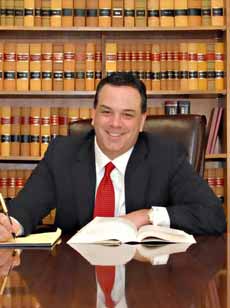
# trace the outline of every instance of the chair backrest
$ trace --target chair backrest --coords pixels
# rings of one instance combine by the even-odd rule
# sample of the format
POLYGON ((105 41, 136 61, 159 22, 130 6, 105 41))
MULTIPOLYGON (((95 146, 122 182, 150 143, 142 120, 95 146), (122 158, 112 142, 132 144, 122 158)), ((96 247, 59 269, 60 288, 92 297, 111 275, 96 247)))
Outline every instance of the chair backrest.
MULTIPOLYGON (((145 131, 176 140, 179 143, 183 144, 187 153, 189 162, 190 162, 197 172, 199 174, 203 177, 204 165, 206 138, 205 134, 206 130, 206 120, 205 116, 199 115, 194 115, 190 114, 188 115, 173 115, 175 116, 164 115, 148 116, 145 124, 144 131, 145 131)), ((80 120, 70 123, 69 128, 69 135, 76 135, 81 134, 88 131, 92 128, 91 124, 91 120, 84 120, 78 119, 80 120)))

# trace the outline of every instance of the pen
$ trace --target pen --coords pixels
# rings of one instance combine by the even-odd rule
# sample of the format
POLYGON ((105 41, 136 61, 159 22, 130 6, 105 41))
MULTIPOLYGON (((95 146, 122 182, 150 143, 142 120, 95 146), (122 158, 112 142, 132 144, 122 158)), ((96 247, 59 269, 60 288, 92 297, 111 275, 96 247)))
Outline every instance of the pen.
MULTIPOLYGON (((10 224, 13 225, 12 220, 8 213, 8 210, 5 203, 4 199, 1 193, 0 194, 0 202, 2 206, 4 214, 8 217, 10 224)), ((16 236, 14 232, 12 232, 13 239, 14 238, 16 238, 16 236)))
MULTIPOLYGON (((4 278, 2 284, 0 288, 0 295, 2 296, 4 292, 7 282, 8 278, 10 275, 11 271, 13 267, 12 264, 10 266, 7 274, 4 278)), ((17 253, 16 250, 13 250, 12 255, 12 257, 15 257, 17 253)))

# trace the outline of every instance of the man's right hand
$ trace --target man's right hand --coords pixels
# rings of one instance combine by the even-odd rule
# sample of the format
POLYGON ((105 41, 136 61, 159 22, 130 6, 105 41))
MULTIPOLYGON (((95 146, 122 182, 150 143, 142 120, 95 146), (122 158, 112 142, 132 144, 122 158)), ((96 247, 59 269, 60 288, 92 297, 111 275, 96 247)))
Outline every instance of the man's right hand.
POLYGON ((20 224, 16 222, 16 221, 12 219, 12 226, 11 224, 8 217, 5 214, 1 213, 0 214, 0 242, 8 241, 8 240, 12 239, 12 233, 18 234, 17 233, 19 232, 20 228, 20 224))

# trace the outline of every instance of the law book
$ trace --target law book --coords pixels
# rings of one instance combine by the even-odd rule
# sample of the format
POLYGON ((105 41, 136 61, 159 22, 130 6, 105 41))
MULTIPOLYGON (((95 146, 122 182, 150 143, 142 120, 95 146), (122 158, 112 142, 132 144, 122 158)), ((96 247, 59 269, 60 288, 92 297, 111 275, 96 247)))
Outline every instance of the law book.
MULTIPOLYGON (((62 0, 62 27, 67 27, 78 26, 77 24, 73 23, 73 17, 74 7, 74 3, 77 1, 69 0, 62 0)), ((76 18, 75 16, 74 18, 76 18)))
POLYGON ((1 106, 1 156, 10 156, 11 134, 11 107, 9 106, 1 106))
POLYGON ((64 45, 64 67, 63 65, 64 71, 64 90, 67 91, 74 91, 75 87, 75 44, 73 43, 69 43, 65 42, 64 45))
POLYGON ((212 18, 211 16, 212 25, 215 26, 224 26, 225 21, 224 14, 224 0, 211 0, 211 10, 212 18))
POLYGON ((117 72, 123 72, 124 70, 124 58, 125 44, 122 42, 118 42, 117 45, 117 72))
POLYGON ((33 27, 34 25, 34 21, 35 5, 35 0, 24 0, 24 26, 27 27, 33 27))
MULTIPOLYGON (((136 44, 135 43, 131 44, 128 41, 126 44, 125 42, 124 51, 124 71, 127 72, 132 72, 133 68, 132 57, 132 51, 134 50, 134 46, 136 46, 136 44)), ((114 62, 116 59, 114 56, 113 58, 114 62)), ((117 70, 117 66, 115 66, 116 71, 117 70)), ((115 52, 114 54, 116 54, 115 52)), ((115 46, 114 47, 115 49, 115 46)))
POLYGON ((225 72, 224 63, 224 53, 225 53, 224 49, 225 47, 223 42, 215 42, 215 90, 218 91, 224 90, 225 87, 224 80, 225 75, 224 70, 225 72))
POLYGON ((63 65, 64 47, 62 43, 54 43, 53 46, 53 85, 52 87, 54 91, 62 91, 64 86, 64 82, 63 76, 64 78, 64 73, 63 69, 64 69, 63 65))
POLYGON ((197 62, 198 80, 198 89, 201 90, 207 90, 207 63, 206 59, 207 49, 207 44, 205 43, 198 43, 197 46, 197 62))
POLYGON ((208 90, 215 90, 215 44, 214 42, 211 42, 207 43, 207 53, 206 57, 207 61, 207 80, 208 90))
POLYGON ((3 197, 3 198, 7 198, 7 187, 8 183, 7 185, 8 181, 8 170, 6 169, 0 169, 0 181, 1 185, 0 187, 0 191, 3 197))
POLYGON ((161 27, 174 27, 174 1, 172 0, 161 0, 160 3, 160 23, 161 27))
POLYGON ((180 70, 179 53, 179 45, 177 43, 173 43, 172 45, 173 57, 172 70, 173 68, 173 89, 176 90, 180 90, 180 70))
POLYGON ((59 135, 63 136, 67 136, 68 134, 68 108, 65 108, 61 107, 59 111, 59 135))
POLYGON ((211 142, 210 153, 211 154, 213 154, 215 152, 215 148, 217 140, 218 133, 220 128, 220 125, 223 113, 223 107, 221 106, 222 107, 218 107, 218 109, 217 118, 216 118, 214 130, 211 142))
POLYGON ((188 88, 188 44, 185 42, 181 42, 183 43, 179 43, 179 67, 180 85, 180 90, 187 90, 188 88))
POLYGON ((68 124, 72 123, 76 121, 80 118, 79 112, 79 108, 77 107, 69 107, 68 110, 68 124))
POLYGON ((95 88, 95 43, 93 42, 88 42, 86 43, 85 56, 85 90, 88 91, 93 91, 95 88))
POLYGON ((41 87, 42 91, 51 91, 52 89, 52 69, 53 65, 52 60, 52 56, 53 48, 52 43, 42 43, 41 48, 41 87))
POLYGON ((73 22, 75 27, 84 27, 86 24, 86 0, 74 0, 73 4, 74 8, 73 22))
POLYGON ((24 106, 26 107, 21 107, 21 124, 20 131, 21 135, 20 140, 20 155, 23 156, 29 156, 30 154, 30 107, 28 107, 24 106))
POLYGON ((3 68, 4 72, 3 76, 4 76, 3 82, 3 86, 4 90, 11 91, 17 90, 16 89, 16 44, 12 42, 5 42, 4 45, 4 59, 3 68))
POLYGON ((14 26, 14 18, 15 14, 14 5, 14 0, 6 0, 5 3, 5 25, 8 26, 14 26))
POLYGON ((50 128, 51 140, 52 140, 59 135, 59 108, 57 107, 51 107, 50 116, 50 128))
POLYGON ((30 91, 41 91, 41 43, 31 43, 30 46, 30 91))
POLYGON ((197 90, 198 88, 198 80, 197 61, 197 43, 190 43, 189 41, 188 46, 188 89, 191 90, 197 90))
POLYGON ((83 107, 79 108, 79 118, 82 119, 90 119, 91 117, 91 109, 87 107, 83 107))
POLYGON ((197 27, 200 26, 202 21, 201 16, 201 0, 188 0, 188 24, 189 26, 193 26, 197 27))
POLYGON ((158 43, 154 43, 152 44, 151 53, 151 57, 152 61, 151 66, 152 74, 151 78, 152 80, 151 84, 152 90, 156 90, 157 91, 161 89, 160 74, 161 70, 160 53, 160 46, 158 43))
POLYGON ((75 50, 76 52, 76 61, 75 66, 76 70, 75 79, 75 90, 80 91, 86 90, 85 89, 85 66, 86 50, 85 52, 86 47, 84 42, 78 42, 77 41, 75 50))
POLYGON ((112 18, 112 27, 123 27, 124 17, 124 0, 112 0, 112 14, 111 12, 112 18))
POLYGON ((8 172, 7 189, 7 197, 12 199, 13 198, 16 196, 16 170, 14 169, 9 169, 8 172))
POLYGON ((167 43, 161 43, 160 46, 160 84, 161 90, 167 90, 167 43))
POLYGON ((0 42, 0 91, 4 90, 3 89, 3 71, 4 55, 4 43, 2 42, 0 42))
POLYGON ((56 27, 61 27, 62 23, 62 0, 51 0, 51 11, 50 26, 55 28, 56 27))
POLYGON ((167 60, 167 81, 166 79, 167 90, 174 90, 174 71, 173 73, 174 65, 174 53, 173 46, 172 42, 170 42, 166 44, 167 60))
POLYGON ((15 20, 14 25, 17 26, 23 26, 24 24, 24 0, 15 0, 15 20))
POLYGON ((145 59, 144 44, 140 42, 139 44, 139 41, 136 45, 137 58, 136 65, 136 72, 138 79, 142 80, 144 83, 145 76, 144 65, 145 59))
POLYGON ((157 260, 162 259, 167 261, 169 256, 173 254, 185 252, 191 244, 190 243, 168 244, 150 246, 142 245, 129 245, 125 244, 117 246, 112 246, 93 244, 74 244, 70 243, 69 245, 74 249, 84 258, 92 265, 107 266, 125 265, 133 259, 143 262, 148 262, 154 265, 158 264, 157 260))
POLYGON ((211 0, 202 0, 201 7, 201 12, 202 26, 210 26, 211 24, 211 0))
POLYGON ((127 27, 134 27, 135 25, 135 0, 124 0, 124 26, 127 27))
POLYGON ((16 87, 18 91, 28 91, 29 89, 29 44, 26 44, 20 43, 16 45, 16 66, 17 76, 16 83, 16 87))
POLYGON ((151 47, 152 47, 151 43, 149 43, 144 45, 145 52, 144 59, 145 57, 144 66, 144 81, 146 88, 147 91, 150 91, 152 89, 151 84, 151 51, 151 47))
POLYGON ((16 172, 15 187, 15 194, 16 196, 19 192, 24 186, 24 169, 17 169, 16 172))
POLYGON ((42 25, 42 0, 35 0, 35 6, 34 21, 34 26, 37 27, 41 27, 42 25))
POLYGON ((47 149, 50 142, 51 129, 50 120, 50 107, 41 107, 41 124, 40 131, 41 137, 40 135, 41 140, 40 151, 40 156, 42 156, 43 157, 47 149))
POLYGON ((116 63, 117 59, 117 44, 115 43, 107 43, 106 46, 106 56, 105 54, 106 60, 105 67, 106 73, 107 75, 111 75, 112 73, 117 71, 116 63))
POLYGON ((20 134, 21 112, 21 108, 16 106, 12 106, 11 109, 11 140, 10 155, 13 156, 19 156, 20 154, 20 134))
MULTIPOLYGON (((136 41, 135 42, 131 42, 129 45, 129 49, 127 44, 125 47, 126 49, 126 54, 127 56, 129 51, 130 53, 131 69, 132 74, 137 75, 137 62, 138 56, 137 51, 138 45, 136 41)), ((125 66, 125 71, 128 72, 129 70, 128 66, 126 65, 125 66)), ((128 59, 126 57, 125 61, 126 60, 125 64, 129 64, 128 63, 128 59)))
POLYGON ((2 0, 0 1, 1 9, 1 15, 0 20, 1 26, 4 26, 5 24, 6 11, 5 2, 8 0, 2 0))
POLYGON ((50 229, 53 231, 48 231, 50 230, 43 227, 42 227, 36 231, 40 233, 29 234, 31 235, 29 235, 24 237, 22 236, 15 239, 10 240, 6 242, 0 242, 0 248, 10 248, 8 247, 15 248, 22 248, 45 247, 51 247, 60 239, 61 235, 61 229, 57 228, 54 228, 50 229))
POLYGON ((188 1, 186 0, 174 0, 174 7, 175 23, 175 27, 187 27, 188 25, 188 15, 187 17, 188 11, 188 1))
POLYGON ((101 82, 102 76, 102 46, 100 41, 97 41, 96 43, 95 60, 95 90, 100 80, 101 82))
POLYGON ((40 114, 40 107, 38 107, 33 106, 30 110, 30 156, 34 156, 36 157, 40 156, 40 114))
POLYGON ((135 26, 138 27, 146 27, 147 23, 147 5, 146 0, 135 0, 135 26))
POLYGON ((184 232, 185 231, 160 226, 146 225, 141 227, 137 230, 136 226, 130 221, 124 218, 118 217, 96 217, 90 222, 76 233, 67 243, 69 244, 92 243, 92 244, 117 245, 128 243, 156 244, 171 243, 194 243, 196 242, 193 236, 184 232))
POLYGON ((41 23, 43 27, 50 27, 51 10, 51 0, 40 0, 42 1, 41 4, 41 23))
POLYGON ((160 22, 159 13, 159 6, 160 0, 147 0, 147 23, 148 27, 159 27, 160 22))
POLYGON ((99 1, 98 4, 99 9, 98 26, 100 27, 110 27, 111 25, 111 16, 112 4, 112 0, 97 0, 99 1))
POLYGON ((208 130, 208 137, 206 149, 206 154, 211 154, 211 149, 212 141, 215 129, 215 124, 218 116, 219 108, 220 107, 216 106, 211 111, 209 118, 208 127, 207 132, 208 130))
POLYGON ((86 26, 91 27, 97 27, 98 25, 98 15, 99 5, 98 1, 100 0, 86 0, 86 26))

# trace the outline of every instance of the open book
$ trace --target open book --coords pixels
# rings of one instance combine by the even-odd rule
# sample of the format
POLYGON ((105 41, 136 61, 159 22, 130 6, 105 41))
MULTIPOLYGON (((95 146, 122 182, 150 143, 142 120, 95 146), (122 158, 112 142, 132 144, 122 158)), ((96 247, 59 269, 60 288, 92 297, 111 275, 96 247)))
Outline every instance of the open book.
POLYGON ((124 218, 118 217, 96 217, 89 223, 79 231, 67 242, 68 244, 81 243, 98 243, 110 245, 119 245, 123 243, 137 243, 148 244, 177 243, 194 243, 196 242, 193 236, 188 234, 183 231, 165 227, 149 225, 142 226, 138 231, 136 227, 132 222, 124 218))
POLYGON ((41 230, 41 233, 37 233, 33 234, 23 237, 18 237, 14 239, 12 239, 6 242, 0 242, 0 248, 10 247, 14 248, 18 248, 18 247, 22 248, 33 247, 51 247, 57 242, 61 235, 61 229, 57 228, 54 228, 57 230, 49 232, 43 232, 48 230, 41 230))

